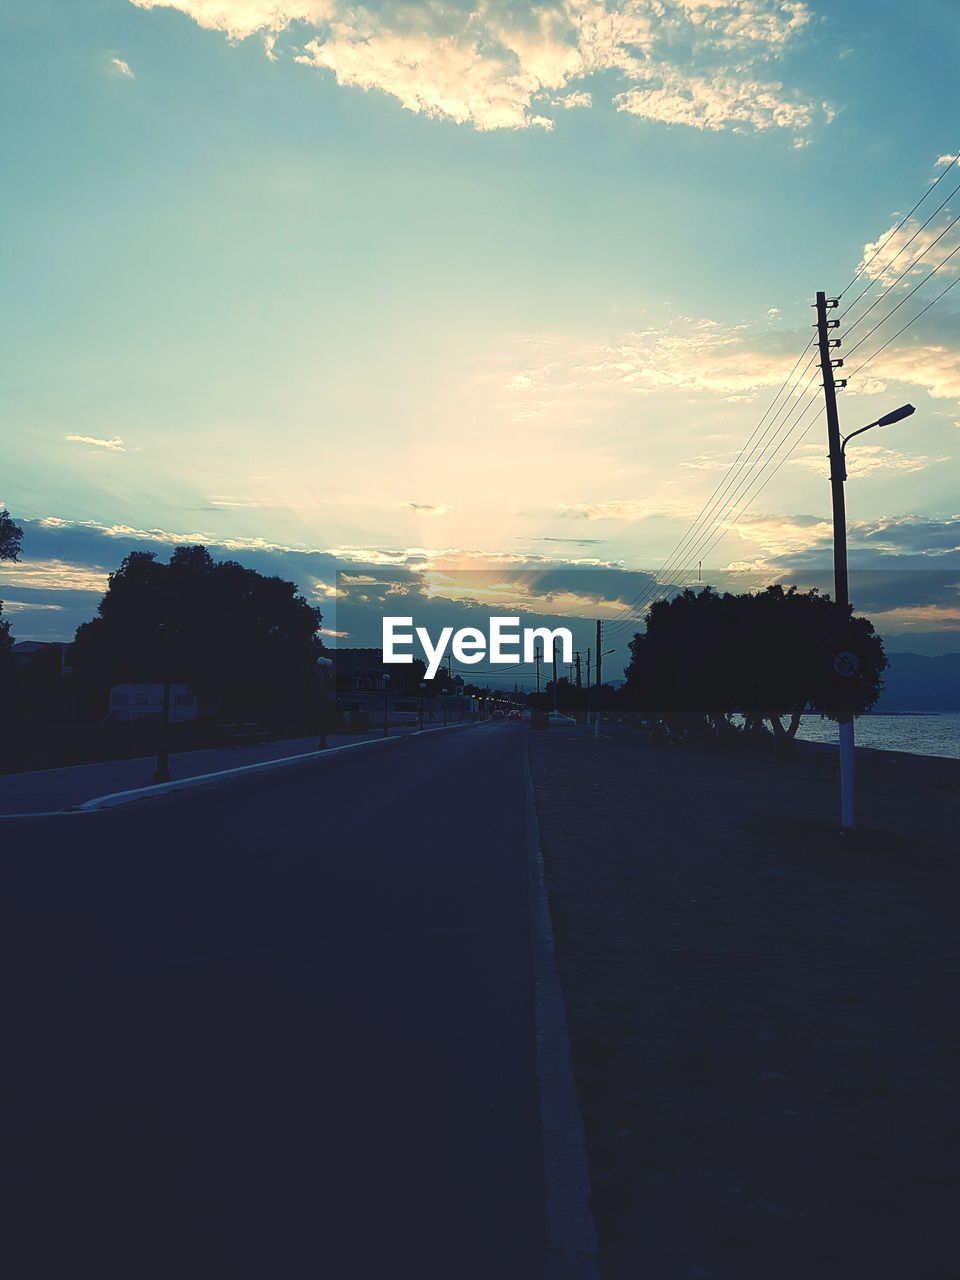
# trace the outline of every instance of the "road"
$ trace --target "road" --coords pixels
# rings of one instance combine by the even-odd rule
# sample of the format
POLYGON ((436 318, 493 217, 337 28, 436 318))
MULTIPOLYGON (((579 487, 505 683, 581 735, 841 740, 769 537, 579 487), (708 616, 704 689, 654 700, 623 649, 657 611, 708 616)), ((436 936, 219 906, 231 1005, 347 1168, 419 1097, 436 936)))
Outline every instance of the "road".
MULTIPOLYGON (((157 757, 150 757, 104 761, 0 776, 0 816, 54 812, 78 806, 94 798, 114 793, 151 786, 157 757)), ((306 754, 311 755, 317 750, 317 735, 308 738, 286 739, 266 744, 237 747, 219 747, 172 753, 169 760, 171 777, 178 780, 306 754)), ((354 746, 365 740, 380 741, 380 734, 356 735, 328 735, 328 747, 354 746)), ((414 731, 404 727, 391 730, 391 736, 402 736, 414 731)))
POLYGON ((404 740, 388 749, 350 752, 99 813, 5 820, 2 830, 15 995, 6 1044, 20 1074, 11 1092, 21 1137, 12 1160, 22 1199, 14 1215, 30 1237, 30 1266, 19 1274, 177 1275, 465 1280, 538 1277, 542 1244, 542 1178, 534 1057, 521 728, 492 725, 404 740), (60 1250, 73 1266, 53 1269, 60 1250))

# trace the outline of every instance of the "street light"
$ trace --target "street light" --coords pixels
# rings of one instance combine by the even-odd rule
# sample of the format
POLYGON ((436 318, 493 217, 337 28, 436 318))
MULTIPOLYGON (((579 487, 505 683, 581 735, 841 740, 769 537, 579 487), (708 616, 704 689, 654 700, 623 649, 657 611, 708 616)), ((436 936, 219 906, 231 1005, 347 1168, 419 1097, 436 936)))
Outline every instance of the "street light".
POLYGON ((421 682, 419 686, 419 707, 418 726, 421 733, 424 728, 424 697, 427 686, 425 682, 421 682))
MULTIPOLYGON (((843 485, 847 478, 845 449, 849 441, 874 427, 890 425, 912 415, 915 411, 914 406, 907 404, 840 438, 834 399, 832 406, 828 397, 828 433, 830 441, 830 474, 833 512, 835 597, 842 621, 846 622, 850 612, 847 554, 845 499, 843 485)), ((841 803, 841 829, 847 831, 855 829, 855 751, 854 718, 850 712, 841 712, 838 721, 841 803)))
POLYGON ((383 737, 388 737, 388 694, 390 678, 389 673, 385 672, 382 675, 382 683, 384 692, 383 707, 383 737))
POLYGON ((910 404, 906 404, 859 429, 842 437, 840 450, 842 473, 842 480, 847 480, 845 450, 848 442, 855 437, 876 427, 881 427, 891 425, 912 415, 915 411, 915 407, 910 404))
POLYGON ((317 666, 320 678, 320 732, 318 746, 318 750, 325 750, 327 746, 326 724, 327 720, 326 714, 327 708, 327 677, 333 664, 331 659, 321 655, 317 660, 317 666))

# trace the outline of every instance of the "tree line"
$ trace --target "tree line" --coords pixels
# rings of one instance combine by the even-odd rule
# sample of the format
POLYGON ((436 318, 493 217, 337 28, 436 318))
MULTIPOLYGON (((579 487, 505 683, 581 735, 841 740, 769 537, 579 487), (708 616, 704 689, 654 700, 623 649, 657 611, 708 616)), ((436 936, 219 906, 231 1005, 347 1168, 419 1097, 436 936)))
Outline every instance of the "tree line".
MULTIPOLYGON (((681 736, 730 733, 736 716, 746 732, 765 730, 782 740, 794 737, 805 710, 831 717, 868 710, 879 697, 887 657, 870 621, 841 610, 828 596, 775 585, 756 593, 719 593, 708 586, 653 603, 646 613, 644 630, 633 637, 623 685, 584 691, 561 679, 557 691, 561 710, 635 711, 661 720, 670 733, 681 736)), ((166 564, 148 552, 130 552, 112 575, 95 617, 78 628, 72 648, 71 712, 79 720, 96 721, 104 715, 110 688, 122 683, 181 683, 190 687, 200 704, 227 720, 257 720, 269 725, 316 712, 318 659, 323 655, 321 612, 306 600, 293 582, 259 573, 232 560, 216 561, 202 545, 176 547, 166 564)), ((17 709, 12 693, 12 637, 0 604, 0 713, 17 709)), ((0 560, 18 560, 23 531, 0 509, 0 560)), ((423 663, 398 671, 397 687, 415 689, 423 678, 423 663)), ((527 697, 530 705, 552 707, 553 691, 549 684, 545 692, 527 697)), ((43 700, 24 678, 20 693, 38 706, 43 700)), ((443 670, 430 692, 448 678, 443 670)))
MULTIPOLYGON (((868 619, 845 612, 827 595, 774 585, 756 593, 719 593, 709 587, 686 590, 672 598, 654 602, 646 613, 644 630, 633 637, 623 686, 616 690, 606 686, 594 693, 574 688, 562 679, 558 683, 558 699, 561 710, 582 710, 591 707, 637 713, 658 719, 673 736, 724 736, 736 727, 747 733, 770 732, 777 740, 792 740, 806 711, 835 719, 847 712, 857 716, 872 707, 880 695, 887 661, 881 640, 868 619)), ((545 694, 530 696, 533 705, 551 706, 552 685, 545 694)))

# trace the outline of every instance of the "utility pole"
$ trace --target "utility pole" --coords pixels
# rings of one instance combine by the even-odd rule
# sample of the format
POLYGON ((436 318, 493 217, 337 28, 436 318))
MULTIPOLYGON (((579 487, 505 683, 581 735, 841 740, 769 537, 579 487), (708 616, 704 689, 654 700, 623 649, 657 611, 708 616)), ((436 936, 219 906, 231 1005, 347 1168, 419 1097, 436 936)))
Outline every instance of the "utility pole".
POLYGON ((591 650, 588 646, 586 653, 586 686, 588 690, 591 688, 591 650))
POLYGON ((541 690, 541 673, 542 651, 540 646, 536 646, 534 655, 536 674, 537 693, 539 694, 541 690))
POLYGON ((555 637, 552 642, 553 691, 553 707, 554 713, 558 713, 558 671, 557 648, 557 642, 555 637))
POLYGON ((160 623, 158 629, 162 643, 163 673, 161 723, 156 764, 152 781, 157 784, 171 781, 169 766, 169 725, 171 698, 171 651, 172 629, 167 623, 160 623))
MULTIPOLYGON (((829 330, 839 328, 839 319, 828 319, 827 311, 838 306, 838 298, 827 298, 824 292, 818 290, 816 298, 818 340, 828 432, 833 519, 835 600, 844 623, 849 615, 845 503, 844 490, 845 468, 836 397, 834 369, 843 365, 843 359, 833 359, 831 352, 840 345, 840 340, 829 336, 829 330)), ((853 830, 856 824, 855 807, 855 744, 853 715, 847 712, 838 717, 841 801, 841 830, 853 830)))
POLYGON ((577 689, 582 689, 581 657, 580 650, 575 653, 575 659, 576 685, 577 689))
POLYGON ((596 639, 595 678, 596 700, 594 737, 600 738, 600 702, 602 678, 601 674, 602 664, 602 624, 599 618, 596 622, 596 639))
POLYGON ((169 768, 169 724, 171 693, 169 672, 164 675, 162 698, 162 717, 159 743, 155 770, 153 777, 153 783, 163 783, 172 780, 169 768))

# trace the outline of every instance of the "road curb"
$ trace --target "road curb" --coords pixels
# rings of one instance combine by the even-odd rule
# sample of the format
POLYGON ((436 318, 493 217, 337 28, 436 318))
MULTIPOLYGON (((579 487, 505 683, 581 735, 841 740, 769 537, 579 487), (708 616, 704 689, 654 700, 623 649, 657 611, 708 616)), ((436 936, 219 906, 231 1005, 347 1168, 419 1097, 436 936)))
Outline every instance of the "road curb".
POLYGON ((536 1049, 545 1196, 545 1221, 546 1241, 543 1280, 598 1280, 600 1274, 596 1229, 589 1205, 590 1179, 582 1121, 572 1069, 569 1033, 549 907, 528 747, 524 754, 524 766, 536 1049))
POLYGON ((63 812, 93 812, 117 807, 140 800, 243 775, 250 774, 309 760, 318 760, 347 751, 404 740, 399 735, 395 737, 368 739, 359 742, 246 765, 124 791, 94 798, 63 812))
MULTIPOLYGON (((390 734, 386 739, 380 737, 280 758, 197 775, 164 783, 129 789, 96 797, 77 805, 42 811, 26 811, 0 814, 0 821, 5 820, 68 816, 101 811, 187 788, 210 784, 224 779, 308 760, 314 760, 363 747, 375 746, 385 742, 402 741, 419 737, 419 732, 390 734)), ((425 728, 424 733, 446 730, 471 728, 472 724, 425 728)))

